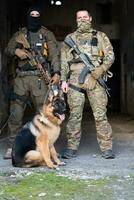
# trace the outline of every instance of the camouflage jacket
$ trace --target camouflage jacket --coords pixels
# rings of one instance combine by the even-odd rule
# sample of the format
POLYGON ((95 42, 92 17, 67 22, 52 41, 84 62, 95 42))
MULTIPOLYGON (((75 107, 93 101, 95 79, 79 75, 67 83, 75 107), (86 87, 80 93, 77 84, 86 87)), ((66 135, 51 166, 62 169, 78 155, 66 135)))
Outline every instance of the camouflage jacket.
MULTIPOLYGON (((114 61, 114 55, 113 48, 108 38, 105 33, 91 29, 91 31, 87 33, 81 33, 76 30, 76 31, 66 36, 66 37, 71 36, 77 45, 80 51, 83 53, 87 54, 90 58, 95 67, 102 65, 103 69, 106 71, 109 69, 114 61), (93 38, 94 37, 95 41, 97 38, 97 43, 96 45, 92 44, 93 38)), ((61 50, 61 80, 65 80, 67 79, 67 75, 70 69, 76 70, 78 74, 80 73, 79 69, 81 65, 83 69, 83 64, 78 63, 78 62, 73 65, 72 63, 70 67, 69 68, 69 63, 70 63, 77 58, 77 55, 75 55, 72 49, 70 49, 63 41, 63 44, 61 50)))
MULTIPOLYGON (((57 42, 53 33, 46 28, 45 27, 41 27, 41 29, 36 33, 38 34, 42 34, 43 38, 45 38, 48 48, 48 59, 51 63, 51 66, 53 70, 53 72, 59 72, 60 70, 60 59, 59 55, 60 55, 58 47, 57 42)), ((15 57, 15 51, 18 45, 16 41, 16 37, 21 33, 23 32, 25 36, 27 34, 27 30, 24 26, 24 28, 22 28, 17 32, 13 35, 8 44, 6 50, 6 54, 11 57, 15 57)), ((22 62, 19 58, 18 61, 18 66, 21 65, 21 64, 23 61, 22 62)), ((42 46, 44 41, 45 40, 42 40, 42 46)))

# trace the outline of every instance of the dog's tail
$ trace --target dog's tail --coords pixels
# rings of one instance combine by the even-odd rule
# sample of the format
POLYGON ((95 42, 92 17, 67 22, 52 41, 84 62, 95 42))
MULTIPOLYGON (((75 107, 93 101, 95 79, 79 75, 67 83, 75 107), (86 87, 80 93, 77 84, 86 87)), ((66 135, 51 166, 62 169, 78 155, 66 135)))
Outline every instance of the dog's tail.
POLYGON ((27 168, 32 167, 34 164, 30 162, 27 162, 23 159, 25 158, 19 157, 15 156, 17 157, 12 156, 12 164, 14 167, 27 168))
POLYGON ((15 167, 23 167, 25 163, 25 162, 22 158, 18 157, 16 157, 12 156, 12 165, 15 167))
POLYGON ((15 167, 23 167, 24 163, 25 163, 24 158, 24 156, 22 156, 15 154, 14 147, 15 149, 15 145, 13 145, 12 152, 12 156, 11 154, 12 160, 12 165, 15 167))

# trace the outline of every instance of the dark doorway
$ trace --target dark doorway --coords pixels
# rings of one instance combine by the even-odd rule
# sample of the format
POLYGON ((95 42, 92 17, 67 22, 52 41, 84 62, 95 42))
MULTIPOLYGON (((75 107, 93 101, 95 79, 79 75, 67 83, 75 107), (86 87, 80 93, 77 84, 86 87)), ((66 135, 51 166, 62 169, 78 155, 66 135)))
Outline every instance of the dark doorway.
POLYGON ((109 99, 109 105, 108 109, 114 111, 119 112, 121 108, 120 107, 120 91, 121 85, 120 87, 121 76, 120 67, 121 69, 120 56, 120 41, 118 40, 111 40, 112 45, 113 45, 115 56, 115 60, 111 68, 110 67, 110 71, 113 73, 113 77, 112 78, 108 80, 108 85, 111 89, 110 91, 111 97, 109 99))

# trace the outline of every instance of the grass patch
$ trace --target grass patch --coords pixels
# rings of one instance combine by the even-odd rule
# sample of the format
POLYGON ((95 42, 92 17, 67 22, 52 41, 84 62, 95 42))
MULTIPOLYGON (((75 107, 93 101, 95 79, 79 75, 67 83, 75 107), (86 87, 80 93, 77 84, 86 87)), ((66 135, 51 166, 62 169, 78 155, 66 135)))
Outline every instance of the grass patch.
MULTIPOLYGON (((35 173, 17 180, 13 178, 8 177, 8 180, 1 175, 0 176, 0 200, 32 200, 30 199, 37 200, 100 200, 105 199, 112 200, 116 200, 118 199, 118 195, 120 195, 120 189, 122 188, 119 188, 119 192, 117 186, 119 185, 118 181, 118 177, 108 178, 110 179, 88 180, 72 180, 66 177, 58 176, 54 173, 50 173, 44 172, 46 173, 35 173)), ((126 187, 126 183, 124 186, 126 187)))
POLYGON ((61 200, 88 200, 92 199, 93 200, 91 197, 90 188, 92 188, 95 186, 103 187, 106 183, 106 181, 102 180, 98 181, 95 183, 91 180, 89 185, 89 181, 77 180, 72 180, 65 177, 62 177, 58 176, 54 173, 44 173, 46 174, 41 173, 37 173, 30 176, 26 176, 21 180, 17 181, 13 181, 9 183, 4 185, 1 189, 2 192, 1 197, 6 198, 9 200, 11 199, 22 200, 27 200, 32 199, 37 200, 41 199, 54 200, 52 199, 61 200))

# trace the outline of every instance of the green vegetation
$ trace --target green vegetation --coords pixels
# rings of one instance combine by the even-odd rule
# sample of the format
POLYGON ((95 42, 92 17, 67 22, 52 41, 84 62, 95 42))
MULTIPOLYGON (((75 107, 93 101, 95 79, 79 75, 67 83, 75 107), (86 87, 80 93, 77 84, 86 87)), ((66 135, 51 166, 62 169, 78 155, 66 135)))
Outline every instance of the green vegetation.
MULTIPOLYGON (((121 195, 120 190, 121 188, 125 187, 129 184, 124 182, 122 179, 122 183, 119 183, 117 177, 108 178, 95 180, 72 180, 66 177, 58 176, 57 177, 56 173, 50 173, 46 172, 44 173, 34 173, 31 175, 25 175, 20 178, 10 177, 12 176, 6 175, 0 175, 0 200, 32 200, 30 199, 37 200, 104 200, 102 199, 109 200, 118 200, 117 195, 121 195), (118 188, 119 186, 120 184, 120 188, 118 188)), ((133 184, 132 183, 130 179, 130 184, 133 184)), ((131 195, 130 198, 131 200, 131 195)))

